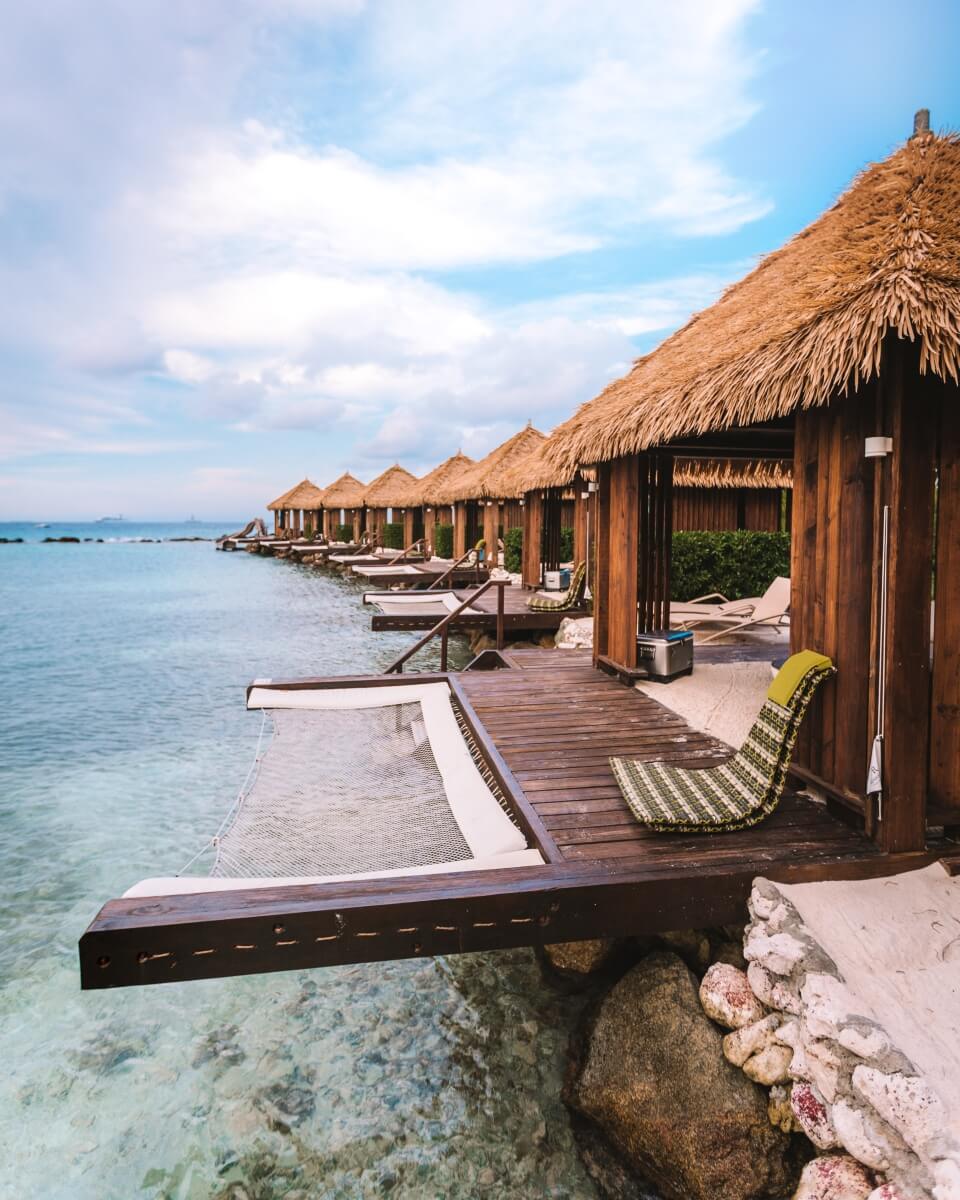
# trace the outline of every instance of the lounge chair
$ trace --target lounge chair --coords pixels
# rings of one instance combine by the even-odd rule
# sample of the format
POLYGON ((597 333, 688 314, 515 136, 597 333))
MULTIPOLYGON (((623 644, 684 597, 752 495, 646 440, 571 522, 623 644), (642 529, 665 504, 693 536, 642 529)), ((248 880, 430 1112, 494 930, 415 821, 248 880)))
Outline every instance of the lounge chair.
POLYGON ((573 610, 582 607, 586 584, 586 563, 578 563, 573 571, 569 585, 565 592, 556 597, 546 596, 538 593, 528 601, 528 608, 532 611, 552 612, 573 610))
POLYGON ((790 656, 769 688, 766 699, 740 751, 721 766, 705 768, 681 768, 659 763, 646 763, 614 756, 609 761, 618 785, 631 810, 640 822, 662 832, 726 832, 754 825, 774 811, 782 795, 793 750, 805 711, 820 684, 836 672, 830 659, 810 650, 790 656))
POLYGON ((702 607, 712 611, 686 616, 683 611, 684 606, 671 606, 671 624, 674 624, 674 613, 679 618, 676 622, 680 628, 687 629, 703 624, 722 624, 723 628, 716 631, 701 640, 701 644, 727 634, 759 625, 781 625, 788 614, 790 603, 790 579, 785 577, 776 577, 762 597, 755 600, 736 601, 702 607))

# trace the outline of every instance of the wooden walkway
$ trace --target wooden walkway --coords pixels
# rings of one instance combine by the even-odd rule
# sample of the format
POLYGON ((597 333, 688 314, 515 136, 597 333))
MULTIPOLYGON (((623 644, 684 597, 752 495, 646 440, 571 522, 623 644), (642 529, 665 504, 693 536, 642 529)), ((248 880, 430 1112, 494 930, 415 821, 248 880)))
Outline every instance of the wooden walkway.
MULTIPOLYGON (((504 628, 509 631, 553 631, 558 629, 564 618, 589 615, 588 610, 582 609, 558 612, 530 610, 528 602, 534 592, 520 587, 511 586, 503 589, 504 599, 504 628)), ((410 611, 401 615, 377 613, 372 617, 371 625, 372 631, 426 631, 437 625, 443 616, 435 613, 410 611)), ((478 613, 464 613, 454 619, 449 626, 451 632, 494 629, 496 625, 497 596, 495 588, 471 602, 471 606, 482 611, 478 613)), ((475 589, 458 589, 453 591, 459 602, 468 599, 475 589)))
POLYGON ((756 828, 726 834, 668 835, 654 833, 634 822, 615 785, 608 756, 628 753, 642 759, 709 765, 730 749, 694 730, 656 701, 594 670, 588 654, 573 651, 519 650, 504 653, 508 668, 439 675, 364 677, 302 681, 272 686, 322 687, 399 685, 408 680, 447 682, 464 719, 531 844, 539 849, 545 864, 515 868, 108 901, 80 941, 82 986, 98 988, 495 949, 695 928, 742 921, 752 881, 759 874, 785 883, 883 876, 924 866, 944 854, 942 844, 914 853, 886 854, 826 808, 789 793, 773 816, 756 828))
POLYGON ((800 871, 805 879, 841 877, 848 868, 856 877, 884 872, 884 859, 871 841, 819 805, 790 792, 770 819, 752 829, 723 834, 667 835, 650 831, 636 822, 621 796, 608 761, 611 754, 627 754, 646 761, 672 761, 680 765, 711 765, 731 754, 728 746, 695 730, 655 700, 593 669, 588 652, 535 650, 505 652, 513 670, 464 672, 457 681, 554 843, 558 860, 567 863, 617 864, 652 871, 665 865, 708 873, 739 864, 749 876, 763 873, 775 878, 800 871))

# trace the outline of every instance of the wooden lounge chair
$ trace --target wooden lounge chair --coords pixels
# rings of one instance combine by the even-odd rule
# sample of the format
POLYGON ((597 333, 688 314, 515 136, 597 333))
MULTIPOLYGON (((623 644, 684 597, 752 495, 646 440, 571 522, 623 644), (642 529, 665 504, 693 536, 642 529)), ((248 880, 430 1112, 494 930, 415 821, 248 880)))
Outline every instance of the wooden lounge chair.
POLYGON ((528 608, 532 611, 552 612, 573 610, 582 607, 586 584, 586 563, 578 563, 574 569, 569 586, 564 593, 555 598, 537 594, 528 601, 528 608))
POLYGON ((790 656, 772 683, 762 707, 740 751, 721 766, 705 768, 679 768, 660 763, 645 763, 615 756, 609 760, 618 785, 630 809, 640 822, 662 832, 726 832, 753 826, 774 811, 782 795, 793 750, 805 711, 820 684, 836 672, 830 659, 811 650, 790 656))

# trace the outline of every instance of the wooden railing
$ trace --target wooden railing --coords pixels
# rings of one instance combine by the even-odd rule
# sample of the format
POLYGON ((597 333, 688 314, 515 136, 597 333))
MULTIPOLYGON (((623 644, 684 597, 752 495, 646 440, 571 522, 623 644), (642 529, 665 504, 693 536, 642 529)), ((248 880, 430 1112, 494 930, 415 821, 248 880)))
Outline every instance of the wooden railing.
MULTIPOLYGON (((452 563, 450 567, 439 577, 430 584, 425 590, 436 590, 451 577, 458 567, 462 565, 475 551, 472 549, 467 551, 452 563)), ((480 562, 478 554, 476 562, 476 577, 478 584, 480 580, 480 562)))
POLYGON ((504 588, 511 585, 509 579, 489 579, 463 601, 386 669, 386 673, 402 673, 404 664, 435 637, 439 635, 441 644, 440 655, 440 671, 447 671, 449 630, 452 621, 491 587, 497 587, 496 636, 496 648, 502 651, 504 644, 504 588))
POLYGON ((425 538, 420 538, 415 541, 400 553, 389 559, 385 559, 391 566, 401 562, 406 556, 414 551, 418 547, 424 547, 425 543, 425 538))

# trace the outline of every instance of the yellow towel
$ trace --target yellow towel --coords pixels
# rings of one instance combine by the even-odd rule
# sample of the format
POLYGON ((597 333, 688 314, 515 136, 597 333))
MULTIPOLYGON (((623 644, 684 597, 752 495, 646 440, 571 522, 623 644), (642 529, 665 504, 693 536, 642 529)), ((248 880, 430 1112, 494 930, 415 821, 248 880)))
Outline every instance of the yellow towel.
POLYGON ((768 698, 782 707, 787 707, 801 682, 811 670, 818 668, 828 668, 833 665, 830 658, 810 650, 804 650, 789 657, 774 679, 767 693, 768 698))

